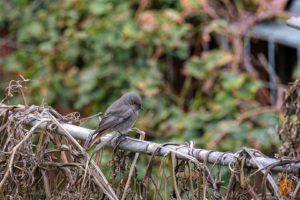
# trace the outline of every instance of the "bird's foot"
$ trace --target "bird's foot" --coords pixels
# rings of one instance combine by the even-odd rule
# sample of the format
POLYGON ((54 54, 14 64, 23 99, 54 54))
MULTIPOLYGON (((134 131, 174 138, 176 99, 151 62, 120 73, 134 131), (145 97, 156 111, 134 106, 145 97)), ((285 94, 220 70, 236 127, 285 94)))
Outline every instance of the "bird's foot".
POLYGON ((119 132, 120 136, 119 134, 119 137, 131 137, 127 134, 123 134, 119 132))
POLYGON ((117 132, 121 135, 118 136, 116 140, 118 141, 116 142, 121 142, 125 140, 129 137, 130 137, 130 136, 126 134, 122 134, 121 132, 117 132))
POLYGON ((126 134, 123 134, 119 132, 120 135, 116 138, 114 148, 114 152, 115 152, 117 148, 120 144, 121 142, 127 140, 128 136, 129 138, 130 136, 126 134))

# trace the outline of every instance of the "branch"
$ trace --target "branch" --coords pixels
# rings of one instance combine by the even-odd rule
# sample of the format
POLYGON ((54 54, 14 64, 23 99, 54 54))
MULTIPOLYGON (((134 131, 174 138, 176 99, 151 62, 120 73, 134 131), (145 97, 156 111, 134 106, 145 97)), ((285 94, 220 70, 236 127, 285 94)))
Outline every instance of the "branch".
MULTIPOLYGON (((171 148, 172 152, 176 151, 176 158, 182 160, 191 160, 187 157, 192 157, 196 159, 201 162, 207 161, 209 163, 219 165, 223 165, 227 166, 233 161, 237 158, 237 154, 212 151, 202 149, 190 148, 186 146, 178 147, 178 145, 167 145, 162 148, 159 151, 156 155, 162 157, 169 153, 171 148)), ((118 147, 123 150, 133 152, 146 154, 150 155, 154 153, 155 151, 161 144, 156 143, 142 140, 135 139, 133 140, 126 140, 121 142, 118 147)), ((69 124, 61 123, 61 126, 71 134, 75 138, 81 140, 87 140, 89 133, 93 130, 69 124)), ((277 159, 261 157, 256 156, 256 160, 261 164, 263 168, 267 168, 270 165, 280 160, 277 159)), ((292 164, 288 167, 282 166, 278 166, 272 169, 272 171, 290 171, 288 172, 296 171, 300 167, 300 163, 292 164)), ((252 158, 247 158, 244 166, 247 168, 260 168, 257 164, 252 158)), ((37 120, 27 120, 26 125, 33 127, 40 122, 37 120)), ((107 134, 101 138, 101 141, 107 140, 114 136, 111 134, 107 134)), ((64 129, 58 128, 55 132, 61 135, 65 135, 64 129)), ((106 146, 114 147, 115 143, 115 140, 111 140, 106 146)), ((39 129, 44 129, 45 123, 37 125, 39 129)), ((4 112, 7 108, 0 109, 0 113, 4 112)), ((13 111, 9 111, 9 115, 11 115, 13 111)))
POLYGON ((292 18, 287 20, 286 23, 287 25, 296 29, 300 30, 300 17, 292 17, 292 18))

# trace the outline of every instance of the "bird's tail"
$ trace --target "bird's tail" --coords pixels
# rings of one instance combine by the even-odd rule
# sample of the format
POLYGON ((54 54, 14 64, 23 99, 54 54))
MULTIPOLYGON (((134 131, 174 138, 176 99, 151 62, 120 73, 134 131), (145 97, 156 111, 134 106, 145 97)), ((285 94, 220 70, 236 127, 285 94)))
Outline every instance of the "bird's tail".
POLYGON ((98 139, 107 134, 107 131, 100 131, 99 133, 99 130, 96 130, 90 134, 89 135, 84 146, 85 149, 89 149, 98 139))

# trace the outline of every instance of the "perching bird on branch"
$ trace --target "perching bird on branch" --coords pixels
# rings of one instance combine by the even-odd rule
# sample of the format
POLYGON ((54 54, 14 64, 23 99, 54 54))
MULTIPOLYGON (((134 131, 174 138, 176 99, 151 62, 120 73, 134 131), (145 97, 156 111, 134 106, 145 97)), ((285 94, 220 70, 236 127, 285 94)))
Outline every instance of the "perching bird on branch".
POLYGON ((105 114, 98 127, 92 134, 92 135, 88 137, 92 140, 85 145, 87 149, 91 147, 99 138, 111 132, 116 131, 122 135, 122 133, 126 132, 131 129, 135 122, 137 118, 139 109, 144 110, 142 106, 142 101, 138 94, 132 93, 125 93, 121 98, 116 101, 106 110, 105 114))

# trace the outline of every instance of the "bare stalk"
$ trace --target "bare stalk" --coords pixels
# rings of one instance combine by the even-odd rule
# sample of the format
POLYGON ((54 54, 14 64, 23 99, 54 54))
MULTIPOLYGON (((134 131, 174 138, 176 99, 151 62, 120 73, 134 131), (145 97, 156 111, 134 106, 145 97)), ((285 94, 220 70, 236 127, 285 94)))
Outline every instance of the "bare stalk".
MULTIPOLYGON (((127 195, 127 191, 129 187, 130 183, 131 177, 133 173, 136 162, 139 156, 139 153, 136 153, 131 165, 128 177, 127 183, 126 183, 122 198, 122 200, 125 200, 127 195)), ((139 130, 136 132, 140 134, 140 140, 144 140, 145 136, 145 132, 139 130)))

